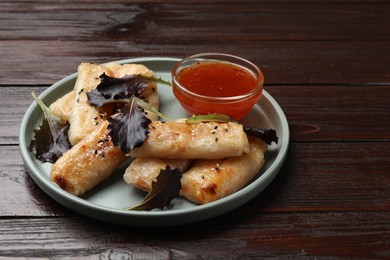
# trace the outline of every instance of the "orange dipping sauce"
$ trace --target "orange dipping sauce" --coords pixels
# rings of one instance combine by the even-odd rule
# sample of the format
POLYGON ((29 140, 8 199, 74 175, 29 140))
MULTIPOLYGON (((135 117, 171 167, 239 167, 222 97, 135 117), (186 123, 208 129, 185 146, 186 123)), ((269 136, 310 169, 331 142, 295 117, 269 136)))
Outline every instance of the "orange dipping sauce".
MULTIPOLYGON (((205 115, 215 113, 222 114, 226 114, 237 120, 243 118, 257 102, 261 96, 263 85, 263 76, 260 70, 254 65, 248 62, 251 67, 246 64, 242 64, 243 59, 237 57, 241 63, 222 61, 212 59, 201 61, 197 61, 188 66, 183 66, 181 69, 179 64, 175 67, 173 73, 173 90, 174 94, 186 111, 191 115, 205 115)), ((235 56, 228 55, 230 58, 235 56)), ((213 54, 216 55, 224 55, 222 54, 213 54)))

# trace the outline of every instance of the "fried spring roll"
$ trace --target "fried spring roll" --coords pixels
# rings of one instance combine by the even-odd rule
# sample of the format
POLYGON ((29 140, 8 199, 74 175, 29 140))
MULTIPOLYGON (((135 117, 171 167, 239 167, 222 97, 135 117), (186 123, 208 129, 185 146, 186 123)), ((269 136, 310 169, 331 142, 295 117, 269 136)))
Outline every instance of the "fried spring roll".
POLYGON ((55 102, 50 105, 50 109, 53 115, 54 115, 60 118, 64 121, 68 121, 71 113, 72 107, 73 102, 75 98, 75 92, 71 91, 55 101, 55 102))
MULTIPOLYGON (((79 108, 78 103, 83 103, 82 107, 85 107, 83 101, 87 99, 82 95, 94 88, 100 83, 100 79, 92 84, 89 90, 85 89, 82 92, 80 88, 78 96, 79 102, 77 102, 76 96, 77 90, 74 90, 68 93, 51 104, 50 108, 52 113, 60 118, 64 121, 70 121, 69 118, 71 117, 73 104, 76 100, 77 109, 79 108)), ((119 78, 128 75, 137 74, 141 74, 145 76, 155 76, 154 72, 143 65, 137 64, 129 64, 121 65, 115 62, 112 62, 102 66, 94 64, 82 65, 78 70, 83 70, 94 67, 103 69, 94 74, 98 74, 104 71, 108 75, 119 78)), ((159 100, 156 83, 150 83, 141 93, 141 98, 151 106, 154 110, 158 111, 159 107, 159 100)), ((112 114, 109 108, 92 109, 88 108, 87 110, 90 114, 89 119, 97 126, 100 122, 100 115, 103 114, 109 116, 112 114)), ((76 133, 75 127, 72 127, 72 145, 78 142, 80 138, 75 137, 76 133)), ((158 116, 154 113, 148 113, 147 117, 153 121, 158 119, 158 116)), ((74 117, 80 117, 79 113, 75 112, 74 117)), ((88 70, 81 73, 84 74, 88 74, 88 70)), ((94 124, 88 124, 88 126, 92 128, 94 124)), ((73 117, 73 122, 79 121, 74 118, 73 117)), ((82 138, 85 134, 79 133, 82 138)), ((92 77, 97 75, 91 75, 92 77)), ((79 83, 77 84, 81 85, 83 84, 79 83)))
POLYGON ((189 167, 192 161, 193 160, 177 159, 170 159, 148 158, 135 158, 128 167, 125 172, 124 177, 125 182, 138 188, 148 192, 151 191, 152 186, 152 182, 155 181, 161 170, 162 170, 169 166, 173 169, 179 169, 182 173, 186 171, 189 167))
POLYGON ((264 142, 257 138, 249 137, 250 147, 249 152, 241 156, 219 160, 197 160, 191 168, 183 174, 181 181, 181 189, 180 194, 191 201, 199 204, 203 204, 211 202, 227 196, 243 188, 260 170, 264 164, 264 153, 266 152, 267 146, 264 142))
POLYGON ((104 121, 97 129, 66 152, 53 164, 50 175, 51 180, 59 185, 58 186, 72 194, 78 196, 83 194, 111 175, 121 164, 125 162, 127 158, 123 152, 118 147, 114 146, 109 135, 108 136, 109 130, 107 130, 108 122, 104 121))
POLYGON ((243 129, 242 125, 234 122, 224 123, 211 122, 205 123, 168 122, 167 122, 152 121, 149 125, 149 132, 146 139, 141 147, 133 149, 128 155, 138 158, 141 157, 166 158, 171 159, 218 159, 239 156, 249 151, 249 145, 247 137, 243 129))
POLYGON ((90 133, 94 131, 102 123, 102 119, 98 109, 92 106, 87 102, 88 98, 86 93, 97 87, 100 82, 99 77, 104 73, 109 76, 113 76, 111 70, 103 66, 91 63, 81 63, 78 67, 78 74, 74 89, 75 94, 69 119, 70 126, 69 131, 69 140, 72 145, 75 145, 90 133))

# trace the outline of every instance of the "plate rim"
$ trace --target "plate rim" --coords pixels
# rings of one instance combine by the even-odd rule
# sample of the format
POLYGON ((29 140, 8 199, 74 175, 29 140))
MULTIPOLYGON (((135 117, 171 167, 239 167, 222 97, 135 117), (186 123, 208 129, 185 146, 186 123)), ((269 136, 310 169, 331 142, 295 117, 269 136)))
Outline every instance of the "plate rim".
MULTIPOLYGON (((278 153, 270 167, 256 179, 238 191, 226 197, 211 203, 205 204, 183 209, 176 209, 161 211, 127 211, 94 204, 82 198, 70 194, 55 186, 56 185, 45 184, 50 181, 36 166, 30 154, 25 136, 27 123, 32 113, 37 106, 34 100, 28 108, 23 116, 19 132, 19 149, 21 153, 24 164, 33 180, 48 196, 53 198, 57 202, 69 208, 74 211, 93 218, 114 223, 133 226, 168 226, 186 224, 207 219, 223 214, 240 206, 251 200, 267 187, 280 171, 286 157, 289 145, 290 135, 288 121, 281 107, 271 95, 265 90, 263 90, 263 95, 272 106, 277 112, 283 130, 282 137, 279 134, 279 140, 281 139, 283 143, 278 144, 278 153), (102 211, 109 216, 115 216, 120 218, 119 222, 93 215, 102 211), (168 221, 172 216, 189 216, 188 220, 175 221, 175 224, 168 221), (166 223, 153 223, 157 219, 161 219, 167 221, 166 223), (245 202, 238 202, 241 196, 246 196, 245 202), (226 208, 223 212, 214 209, 223 206, 226 208), (255 192, 254 190, 260 184, 264 187, 255 192), (200 216, 205 212, 212 212, 207 216, 200 216), (135 221, 130 224, 128 220, 135 221), (191 216, 194 212, 196 216, 191 216)), ((181 58, 155 56, 157 57, 141 57, 117 60, 103 63, 117 62, 121 64, 143 62, 179 62, 181 58)), ((78 73, 76 72, 63 78, 51 85, 40 94, 38 98, 42 99, 68 81, 76 79, 78 73)))

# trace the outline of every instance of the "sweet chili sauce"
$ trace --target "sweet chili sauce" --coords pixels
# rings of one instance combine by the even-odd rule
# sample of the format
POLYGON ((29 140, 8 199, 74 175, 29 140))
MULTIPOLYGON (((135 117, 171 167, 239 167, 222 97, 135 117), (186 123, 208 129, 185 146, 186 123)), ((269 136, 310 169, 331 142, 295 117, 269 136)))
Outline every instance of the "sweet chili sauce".
POLYGON ((245 116, 259 99, 262 91, 262 83, 256 75, 249 70, 241 66, 232 63, 215 61, 205 61, 203 62, 198 62, 181 70, 176 76, 176 83, 174 79, 173 90, 175 95, 187 112, 194 115, 218 113, 221 114, 226 114, 237 120, 245 116))

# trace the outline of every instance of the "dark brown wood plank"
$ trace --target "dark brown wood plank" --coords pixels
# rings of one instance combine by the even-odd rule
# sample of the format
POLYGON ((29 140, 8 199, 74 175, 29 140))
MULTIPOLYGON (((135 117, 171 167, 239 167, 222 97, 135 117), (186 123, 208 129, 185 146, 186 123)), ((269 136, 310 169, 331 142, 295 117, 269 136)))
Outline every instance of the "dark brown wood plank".
MULTIPOLYGON (((342 142, 334 143, 291 143, 285 165, 272 184, 262 194, 238 210, 244 214, 249 214, 265 212, 282 212, 345 211, 390 210, 390 149, 389 142, 366 143, 342 142)), ((36 216, 61 215, 69 213, 51 199, 38 188, 31 179, 24 166, 17 146, 0 146, 0 216, 36 216)))
POLYGON ((390 160, 390 149, 389 142, 361 142, 331 143, 325 142, 323 143, 292 143, 284 166, 274 181, 265 192, 247 205, 248 210, 256 209, 256 205, 264 208, 262 210, 279 212, 284 211, 336 211, 351 210, 355 211, 376 210, 390 210, 390 160))
POLYGON ((368 211, 361 213, 348 212, 306 213, 294 213, 282 214, 278 213, 244 214, 237 212, 231 213, 226 217, 182 227, 158 228, 151 229, 145 228, 129 228, 107 224, 82 218, 0 219, 0 256, 7 257, 37 257, 41 258, 60 257, 75 257, 83 259, 101 258, 168 259, 226 259, 272 257, 279 259, 291 258, 308 259, 315 257, 323 257, 355 259, 384 259, 390 256, 389 248, 390 236, 390 221, 388 212, 372 212, 368 211))
POLYGON ((389 83, 389 76, 386 70, 389 64, 390 56, 387 42, 390 36, 389 16, 387 14, 390 8, 388 4, 320 4, 239 4, 230 3, 190 4, 176 5, 172 3, 150 4, 113 3, 109 5, 103 2, 92 5, 88 3, 9 3, 3 3, 0 20, 8 21, 0 24, 0 50, 5 63, 9 65, 3 75, 2 84, 51 84, 50 80, 54 80, 74 70, 75 65, 82 61, 97 61, 102 62, 130 57, 149 56, 185 56, 193 53, 206 51, 227 52, 240 55, 253 61, 263 68, 268 83, 389 83))
MULTIPOLYGON (((387 0, 374 0, 376 1, 368 0, 271 0, 245 0, 239 2, 242 4, 254 3, 271 4, 314 4, 312 3, 321 4, 388 4, 387 0)), ((166 3, 175 4, 179 3, 192 4, 217 3, 237 3, 237 0, 168 0, 170 1, 162 0, 136 0, 138 1, 130 0, 83 0, 82 3, 123 3, 132 4, 141 3, 145 4, 152 3, 166 3)), ((23 2, 24 3, 28 2, 37 3, 54 3, 50 0, 28 0, 30 1, 22 0, 9 0, 7 1, 2 1, 2 2, 11 4, 23 2)), ((61 3, 72 3, 79 2, 81 1, 67 0, 62 0, 61 3)))
MULTIPOLYGON (((365 140, 390 140, 390 132, 383 129, 390 129, 390 86, 382 86, 268 86, 264 87, 278 102, 284 111, 289 123, 292 141, 337 141, 346 140, 350 141, 365 140)), ((2 93, 0 97, 0 144, 17 144, 18 133, 21 120, 28 107, 33 101, 30 92, 35 91, 38 95, 47 87, 37 87, 1 87, 2 93)))
POLYGON ((67 210, 49 197, 37 186, 28 173, 25 167, 20 154, 18 146, 0 146, 0 166, 0 217, 25 216, 45 216, 62 215, 67 214, 67 210))
POLYGON ((34 91, 38 94, 42 92, 46 88, 30 86, 32 87, 25 87, 21 88, 15 87, 0 87, 1 94, 0 99, 0 145, 8 144, 12 144, 14 145, 18 144, 18 139, 21 121, 23 116, 27 110, 29 106, 33 103, 33 99, 30 92, 34 91))
POLYGON ((0 41, 0 49, 3 63, 7 64, 0 75, 1 84, 50 84, 76 71, 78 64, 82 62, 96 62, 100 63, 121 59, 156 56, 169 57, 181 57, 200 52, 224 52, 234 54, 249 59, 258 65, 264 71, 266 84, 325 84, 329 83, 346 84, 380 84, 389 82, 390 76, 387 69, 390 65, 390 50, 388 42, 244 42, 240 43, 228 42, 223 45, 217 42, 200 42, 176 44, 164 44, 157 42, 153 44, 139 44, 131 41, 99 42, 57 41, 0 41))
POLYGON ((266 86, 265 88, 277 101, 284 111, 289 122, 292 141, 308 141, 367 140, 390 140, 390 133, 383 129, 390 129, 390 86, 386 85, 380 86, 325 86, 266 86))
POLYGON ((107 41, 132 39, 137 42, 148 44, 156 42, 166 43, 191 42, 231 42, 293 40, 390 40, 390 18, 388 14, 390 10, 390 5, 386 4, 369 5, 365 4, 348 4, 300 3, 290 4, 226 2, 215 3, 205 2, 201 4, 187 3, 176 4, 170 3, 162 3, 144 4, 120 2, 101 3, 97 2, 93 4, 84 2, 78 3, 71 2, 51 3, 22 3, 0 3, 0 19, 8 22, 0 24, 0 40, 48 40, 107 41))

